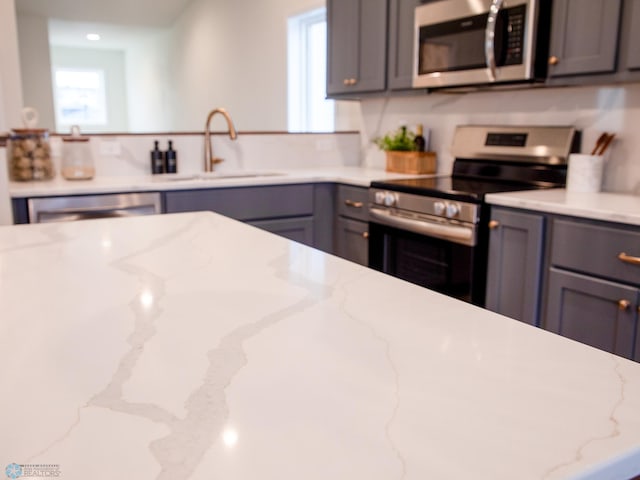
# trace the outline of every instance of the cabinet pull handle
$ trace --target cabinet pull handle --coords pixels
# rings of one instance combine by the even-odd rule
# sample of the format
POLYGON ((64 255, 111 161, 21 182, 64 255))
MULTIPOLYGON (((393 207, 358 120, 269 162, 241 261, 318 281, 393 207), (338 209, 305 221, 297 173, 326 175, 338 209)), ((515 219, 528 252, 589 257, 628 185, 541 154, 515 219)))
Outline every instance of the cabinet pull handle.
POLYGON ((360 202, 347 199, 344 203, 347 206, 355 208, 361 208, 364 206, 363 202, 360 202))
POLYGON ((559 62, 559 58, 556 56, 551 56, 549 59, 549 65, 551 65, 553 66, 558 64, 559 62))
POLYGON ((369 232, 364 232, 363 231, 362 236, 364 239, 368 239, 369 237, 369 232))
POLYGON ((618 301, 618 307, 620 311, 624 311, 628 310, 631 305, 631 302, 623 299, 618 301))
POLYGON ((495 220, 490 220, 492 221, 489 221, 488 225, 490 229, 495 229, 499 227, 500 225, 499 221, 495 220))
POLYGON ((346 86, 352 86, 357 84, 357 79, 353 78, 347 78, 343 80, 343 84, 346 86))
POLYGON ((617 258, 621 261, 627 263, 634 265, 639 265, 640 267, 640 257, 638 257, 630 256, 623 252, 619 254, 617 258))

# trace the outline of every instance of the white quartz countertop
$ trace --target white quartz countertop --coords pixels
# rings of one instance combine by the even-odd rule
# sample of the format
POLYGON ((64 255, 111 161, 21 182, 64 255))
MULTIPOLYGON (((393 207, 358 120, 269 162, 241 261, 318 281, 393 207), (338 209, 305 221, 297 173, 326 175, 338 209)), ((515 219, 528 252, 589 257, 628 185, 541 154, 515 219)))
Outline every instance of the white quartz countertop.
POLYGON ((43 196, 94 194, 124 192, 181 190, 190 189, 223 188, 242 186, 250 186, 320 182, 335 182, 367 187, 372 180, 380 180, 413 177, 418 175, 392 173, 379 169, 352 167, 326 167, 322 168, 281 169, 242 171, 222 171, 212 174, 171 174, 132 176, 115 176, 111 177, 97 176, 90 180, 66 180, 59 176, 50 181, 34 182, 10 182, 9 187, 11 197, 16 198, 43 196))
POLYGON ((640 365, 393 278, 209 212, 77 222, 0 227, 0 376, 4 390, 0 398, 0 463, 54 469, 61 479, 277 479, 282 480, 497 479, 626 479, 640 472, 640 365))
POLYGON ((548 190, 538 190, 492 194, 486 196, 486 201, 491 204, 557 214, 567 215, 591 219, 608 221, 640 226, 640 196, 633 195, 601 192, 597 193, 581 193, 569 192, 564 189, 552 189, 548 190))

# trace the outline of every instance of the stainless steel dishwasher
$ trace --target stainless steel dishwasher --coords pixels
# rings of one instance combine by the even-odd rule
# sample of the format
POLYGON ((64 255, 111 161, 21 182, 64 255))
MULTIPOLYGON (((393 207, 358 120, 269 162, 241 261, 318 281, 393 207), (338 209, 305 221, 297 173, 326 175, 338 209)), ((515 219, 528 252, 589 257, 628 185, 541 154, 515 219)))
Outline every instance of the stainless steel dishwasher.
POLYGON ((51 197, 32 198, 28 200, 29 223, 41 223, 104 218, 123 217, 157 214, 161 213, 161 203, 160 192, 146 192, 144 193, 133 193, 51 197))

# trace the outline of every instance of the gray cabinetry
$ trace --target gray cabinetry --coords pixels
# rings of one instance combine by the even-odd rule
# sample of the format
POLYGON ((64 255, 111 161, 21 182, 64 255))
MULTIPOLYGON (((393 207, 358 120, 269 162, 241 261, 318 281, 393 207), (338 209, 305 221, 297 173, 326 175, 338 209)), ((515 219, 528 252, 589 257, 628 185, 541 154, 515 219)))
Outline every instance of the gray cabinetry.
POLYGON ((552 224, 550 252, 550 266, 544 327, 549 330, 602 349, 630 358, 640 359, 640 347, 637 343, 640 290, 640 233, 633 229, 595 222, 567 220, 555 218, 552 224))
POLYGON ((575 75, 609 73, 616 71, 616 59, 621 7, 622 0, 554 0, 553 9, 550 52, 550 77, 559 77, 575 75))
POLYGON ((640 70, 640 0, 627 0, 625 3, 626 12, 625 13, 625 30, 626 61, 626 69, 629 71, 633 71, 640 70))
POLYGON ((388 87, 392 90, 400 90, 412 88, 412 84, 414 51, 414 12, 416 7, 424 2, 421 0, 390 0, 389 9, 389 50, 388 73, 388 87))
POLYGON ((638 289, 612 282, 554 268, 551 268, 549 279, 549 290, 546 328, 551 331, 595 347, 629 358, 633 358, 638 316, 638 289))
POLYGON ((327 60, 327 92, 328 96, 368 92, 382 91, 386 88, 387 0, 327 0, 328 45, 327 60))
POLYGON ((169 213, 209 210, 249 223, 282 236, 311 245, 314 243, 314 186, 310 184, 301 185, 283 185, 252 187, 224 188, 164 192, 164 212, 169 213))
POLYGON ((491 310, 533 325, 538 325, 543 257, 544 229, 544 216, 493 207, 491 216, 486 303, 486 307, 491 310))
POLYGON ((336 250, 336 255, 363 265, 368 265, 368 188, 339 185, 337 191, 336 250))

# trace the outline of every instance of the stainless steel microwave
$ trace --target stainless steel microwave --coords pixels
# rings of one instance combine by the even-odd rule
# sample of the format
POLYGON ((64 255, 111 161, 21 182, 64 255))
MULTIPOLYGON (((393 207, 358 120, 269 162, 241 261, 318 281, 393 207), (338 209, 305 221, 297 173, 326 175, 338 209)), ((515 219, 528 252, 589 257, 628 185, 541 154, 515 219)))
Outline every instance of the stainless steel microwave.
POLYGON ((415 28, 413 88, 433 88, 477 85, 510 82, 529 82, 546 79, 547 70, 551 8, 551 0, 426 0, 425 4, 415 7, 415 28))

